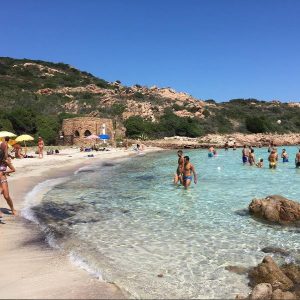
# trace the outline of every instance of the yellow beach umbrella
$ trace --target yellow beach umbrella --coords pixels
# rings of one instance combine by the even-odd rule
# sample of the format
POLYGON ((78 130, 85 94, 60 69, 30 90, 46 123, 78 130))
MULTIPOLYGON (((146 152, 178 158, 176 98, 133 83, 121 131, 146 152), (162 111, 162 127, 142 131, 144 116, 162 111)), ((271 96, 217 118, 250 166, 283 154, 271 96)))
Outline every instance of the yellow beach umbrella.
POLYGON ((31 136, 26 134, 25 134, 18 136, 15 140, 16 142, 20 142, 25 141, 23 142, 28 141, 32 141, 35 139, 31 136))
POLYGON ((27 141, 32 141, 35 139, 31 136, 26 134, 24 134, 19 136, 14 140, 17 142, 22 142, 23 140, 25 147, 25 154, 27 154, 26 140, 27 141))
POLYGON ((9 137, 15 137, 16 135, 16 134, 6 131, 0 131, 0 138, 9 137))

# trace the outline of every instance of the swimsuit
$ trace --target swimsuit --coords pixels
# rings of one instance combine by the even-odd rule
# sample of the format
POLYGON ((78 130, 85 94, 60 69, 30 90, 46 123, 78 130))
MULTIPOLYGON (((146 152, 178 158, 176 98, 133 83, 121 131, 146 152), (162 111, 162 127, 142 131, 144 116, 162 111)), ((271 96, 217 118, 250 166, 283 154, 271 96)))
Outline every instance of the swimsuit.
POLYGON ((192 176, 183 176, 183 180, 185 180, 185 181, 189 179, 190 180, 192 180, 192 176))
POLYGON ((213 153, 211 152, 209 152, 208 155, 208 157, 213 157, 213 153))
POLYGON ((275 169, 277 165, 276 162, 269 162, 269 168, 271 168, 275 169))
POLYGON ((283 163, 288 162, 289 162, 288 158, 284 157, 283 159, 283 163))
POLYGON ((4 179, 0 180, 0 182, 1 184, 6 183, 7 183, 7 179, 4 179))
POLYGON ((247 163, 248 159, 248 157, 247 156, 243 156, 242 159, 243 163, 247 163))

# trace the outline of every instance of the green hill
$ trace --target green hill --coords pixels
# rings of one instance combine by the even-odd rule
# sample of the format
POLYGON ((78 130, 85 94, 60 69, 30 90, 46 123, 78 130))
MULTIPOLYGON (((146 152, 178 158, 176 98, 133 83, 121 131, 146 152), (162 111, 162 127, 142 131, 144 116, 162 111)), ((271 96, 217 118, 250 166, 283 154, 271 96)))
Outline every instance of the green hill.
POLYGON ((181 135, 194 137, 210 133, 255 132, 276 132, 280 133, 293 132, 300 132, 300 103, 282 103, 277 101, 267 102, 254 99, 237 99, 221 103, 210 100, 204 101, 193 97, 185 93, 178 93, 170 88, 143 87, 138 84, 132 87, 123 86, 119 81, 111 83, 63 63, 54 63, 36 60, 22 59, 16 59, 5 57, 0 57, 0 130, 12 130, 19 134, 24 132, 35 135, 42 135, 48 143, 54 143, 63 118, 84 115, 114 118, 123 123, 127 129, 127 135, 133 137, 141 135, 145 138, 150 138, 177 135, 181 135), (281 124, 278 124, 277 120, 281 120, 281 124))

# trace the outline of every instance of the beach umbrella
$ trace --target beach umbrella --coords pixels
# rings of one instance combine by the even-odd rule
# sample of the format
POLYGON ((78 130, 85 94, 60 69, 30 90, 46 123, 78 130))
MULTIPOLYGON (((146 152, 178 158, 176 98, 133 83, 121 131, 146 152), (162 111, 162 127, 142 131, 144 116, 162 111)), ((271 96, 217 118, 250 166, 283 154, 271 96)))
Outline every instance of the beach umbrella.
POLYGON ((16 135, 16 134, 6 131, 0 131, 0 138, 7 137, 15 137, 16 135))
POLYGON ((17 142, 33 141, 35 139, 31 136, 26 134, 24 134, 19 136, 14 140, 17 142))
POLYGON ((86 137, 85 138, 85 139, 94 140, 100 139, 99 136, 98 136, 94 134, 91 135, 86 137))
POLYGON ((107 140, 111 138, 110 137, 108 134, 101 134, 100 133, 99 138, 103 140, 107 140))
POLYGON ((27 154, 26 140, 27 141, 32 141, 35 139, 31 136, 26 134, 24 134, 19 136, 14 140, 17 142, 24 142, 25 150, 25 154, 27 154))

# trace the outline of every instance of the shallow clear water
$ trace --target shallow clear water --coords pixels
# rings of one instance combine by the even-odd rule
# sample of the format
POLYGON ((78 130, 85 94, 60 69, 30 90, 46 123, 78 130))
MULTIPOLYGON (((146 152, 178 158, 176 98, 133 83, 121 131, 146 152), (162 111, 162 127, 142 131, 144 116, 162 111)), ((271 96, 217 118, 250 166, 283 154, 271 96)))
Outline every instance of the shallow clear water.
POLYGON ((134 297, 149 298, 234 298, 235 294, 249 292, 246 277, 225 271, 226 265, 254 266, 266 255, 259 250, 267 246, 281 247, 289 250, 296 255, 299 244, 300 233, 294 228, 285 228, 259 223, 246 214, 236 212, 245 209, 254 197, 264 197, 271 194, 280 194, 291 199, 300 200, 300 170, 294 169, 294 158, 297 147, 286 147, 291 158, 289 163, 283 164, 280 160, 277 170, 268 170, 267 165, 267 152, 265 148, 255 149, 256 157, 264 157, 265 165, 263 169, 241 165, 241 150, 219 150, 219 157, 208 158, 206 150, 196 150, 186 151, 199 174, 199 182, 188 190, 172 185, 172 178, 177 166, 176 151, 165 152, 138 156, 122 162, 115 161, 113 165, 95 165, 89 170, 76 174, 66 182, 55 186, 33 210, 39 219, 50 226, 56 233, 58 243, 74 255, 80 258, 95 271, 101 271, 104 278, 128 290, 134 297))

